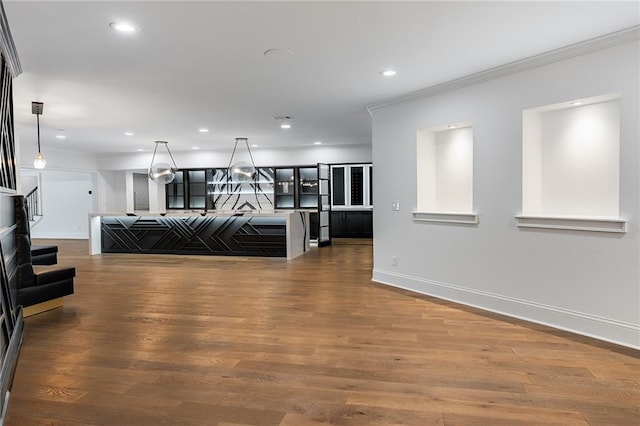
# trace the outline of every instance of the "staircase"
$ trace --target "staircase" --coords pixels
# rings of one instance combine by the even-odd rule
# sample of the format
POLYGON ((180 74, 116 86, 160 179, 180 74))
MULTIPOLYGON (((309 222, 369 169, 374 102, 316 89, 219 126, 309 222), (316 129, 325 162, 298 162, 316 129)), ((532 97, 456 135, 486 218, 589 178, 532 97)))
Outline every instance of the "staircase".
POLYGON ((32 227, 39 222, 42 218, 42 210, 40 202, 39 186, 35 186, 25 197, 27 207, 28 217, 30 227, 32 227))

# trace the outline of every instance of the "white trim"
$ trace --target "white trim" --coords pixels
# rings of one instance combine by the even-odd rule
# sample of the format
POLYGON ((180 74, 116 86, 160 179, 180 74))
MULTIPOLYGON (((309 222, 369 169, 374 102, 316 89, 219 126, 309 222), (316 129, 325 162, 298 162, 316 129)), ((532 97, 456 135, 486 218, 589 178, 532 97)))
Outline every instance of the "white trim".
POLYGON ((7 227, 0 227, 0 239, 1 239, 8 235, 16 230, 17 225, 15 223, 7 227))
POLYGON ((469 306, 511 317, 582 335, 635 349, 640 349, 640 325, 543 304, 509 297, 450 284, 415 277, 374 268, 372 281, 469 306))
POLYGON ((526 216, 520 215, 515 217, 517 226, 521 228, 534 228, 551 229, 600 232, 621 233, 626 233, 626 221, 621 219, 594 218, 584 217, 560 217, 538 216, 526 216))
POLYGON ((478 224, 479 220, 478 215, 474 213, 457 213, 435 212, 419 212, 417 211, 412 213, 413 221, 418 222, 452 223, 463 224, 478 224))
POLYGON ((22 70, 17 51, 10 29, 6 14, 2 4, 0 1, 0 50, 5 58, 7 64, 14 79, 21 74, 22 70))
POLYGON ((630 42, 640 40, 640 24, 629 28, 553 50, 473 74, 405 94, 368 105, 367 110, 371 116, 376 110, 420 99, 431 97, 448 92, 525 71, 557 62, 630 42))

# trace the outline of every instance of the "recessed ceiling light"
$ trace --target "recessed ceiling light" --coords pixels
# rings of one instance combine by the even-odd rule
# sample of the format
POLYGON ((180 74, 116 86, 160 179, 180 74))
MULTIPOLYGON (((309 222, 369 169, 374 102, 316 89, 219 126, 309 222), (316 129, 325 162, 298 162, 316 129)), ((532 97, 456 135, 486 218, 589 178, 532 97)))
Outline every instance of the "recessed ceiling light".
POLYGON ((275 49, 271 49, 267 50, 264 52, 264 56, 269 57, 275 57, 290 56, 294 55, 294 52, 288 49, 277 48, 275 49))
POLYGON ((201 128, 197 130, 200 132, 203 133, 207 133, 210 131, 206 128, 201 128))
POLYGON ((64 135, 58 134, 60 135, 56 135, 55 138, 60 139, 66 139, 66 136, 64 135))
POLYGON ((138 148, 137 151, 140 152, 144 151, 144 149, 140 148, 138 148))
POLYGON ((320 145, 323 143, 320 141, 316 141, 315 140, 314 145, 320 145))
POLYGON ((398 73, 394 70, 384 70, 380 72, 380 76, 381 75, 385 77, 391 77, 396 75, 398 73))
POLYGON ((448 127, 449 129, 453 129, 457 128, 457 125, 451 124, 453 125, 449 125, 448 127))
POLYGON ((291 127, 291 125, 286 123, 285 124, 281 124, 280 128, 281 127, 283 129, 290 129, 291 127))
POLYGON ((113 22, 109 24, 111 28, 119 32, 128 33, 132 33, 140 31, 139 27, 133 24, 125 22, 113 22))
POLYGON ((135 134, 132 132, 125 132, 124 135, 128 136, 132 136, 135 134))

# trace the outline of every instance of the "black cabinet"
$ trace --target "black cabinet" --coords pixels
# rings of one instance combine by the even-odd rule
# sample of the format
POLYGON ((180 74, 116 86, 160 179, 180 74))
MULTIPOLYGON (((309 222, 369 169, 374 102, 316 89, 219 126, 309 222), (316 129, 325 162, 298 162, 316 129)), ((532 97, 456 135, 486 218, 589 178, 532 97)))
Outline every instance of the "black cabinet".
POLYGON ((362 238, 371 238, 373 234, 372 211, 373 206, 372 175, 372 163, 362 164, 331 164, 331 236, 341 238, 347 237, 362 238))
POLYGON ((331 236, 338 238, 371 238, 373 235, 373 230, 372 211, 335 211, 331 211, 331 236))
POLYGON ((316 209, 318 206, 318 171, 317 166, 310 166, 308 167, 288 167, 275 169, 275 209, 316 209))
POLYGON ((331 182, 332 208, 356 208, 367 209, 371 208, 373 203, 372 196, 372 164, 335 164, 331 166, 331 182))
POLYGON ((173 181, 166 185, 166 201, 168 209, 185 209, 185 201, 184 197, 185 193, 184 184, 184 171, 176 171, 175 177, 173 181))
POLYGON ((274 186, 275 190, 274 199, 276 209, 306 209, 311 210, 309 214, 310 226, 310 240, 319 240, 319 232, 320 226, 318 209, 319 191, 318 166, 307 166, 305 167, 289 167, 275 168, 275 177, 274 186))
POLYGON ((274 188, 274 168, 259 167, 254 180, 234 181, 228 168, 184 169, 177 171, 174 181, 166 185, 166 209, 208 210, 263 209, 273 209, 274 188))

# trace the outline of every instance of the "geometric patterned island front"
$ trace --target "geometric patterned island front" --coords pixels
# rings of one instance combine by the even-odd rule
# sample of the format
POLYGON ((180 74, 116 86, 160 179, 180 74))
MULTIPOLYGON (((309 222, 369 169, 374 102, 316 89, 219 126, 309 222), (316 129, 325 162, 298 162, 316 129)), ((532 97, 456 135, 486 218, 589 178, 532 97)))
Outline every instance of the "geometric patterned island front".
POLYGON ((278 216, 198 216, 181 217, 169 216, 102 216, 101 221, 101 248, 103 253, 185 254, 192 255, 228 255, 280 257, 287 257, 286 224, 286 217, 278 216))

